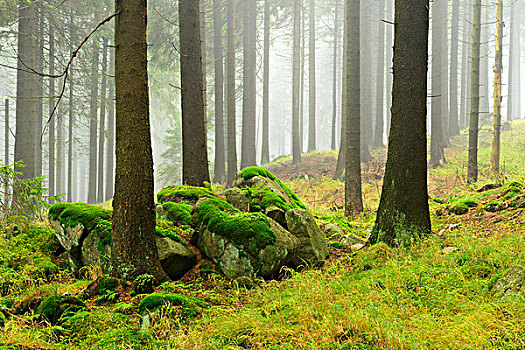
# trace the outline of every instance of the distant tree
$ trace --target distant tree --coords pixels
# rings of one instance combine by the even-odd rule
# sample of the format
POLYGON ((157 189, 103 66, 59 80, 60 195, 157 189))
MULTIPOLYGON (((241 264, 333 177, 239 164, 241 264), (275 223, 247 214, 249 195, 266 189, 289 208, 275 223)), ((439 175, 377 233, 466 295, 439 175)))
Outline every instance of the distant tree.
POLYGON ((470 122, 469 133, 468 164, 467 182, 472 183, 477 182, 478 176, 478 150, 479 116, 480 94, 479 95, 480 85, 480 50, 481 28, 481 14, 482 0, 475 0, 474 6, 472 28, 472 55, 471 78, 470 88, 471 92, 470 122))
POLYGON ((377 49, 378 57, 377 66, 376 91, 376 113, 374 137, 373 144, 373 148, 380 148, 384 147, 383 139, 384 129, 384 80, 385 42, 385 29, 383 20, 385 12, 385 0, 378 0, 378 15, 376 20, 378 27, 378 42, 377 49))
MULTIPOLYGON (((67 202, 73 202, 76 182, 76 178, 75 175, 77 170, 74 166, 74 155, 75 141, 74 137, 75 125, 75 98, 74 100, 75 82, 74 80, 75 76, 72 65, 69 70, 69 110, 68 141, 68 161, 67 176, 68 180, 67 185, 67 202)), ((75 26, 73 12, 71 11, 69 26, 69 45, 71 49, 71 52, 73 52, 76 39, 76 28, 75 26)), ((103 200, 99 200, 101 203, 103 200)))
MULTIPOLYGON (((43 97, 44 95, 43 76, 38 74, 35 78, 35 123, 35 143, 35 176, 38 177, 42 176, 42 156, 43 146, 42 142, 43 120, 43 97)), ((43 72, 44 64, 44 25, 45 23, 43 13, 43 7, 38 7, 38 20, 36 34, 35 70, 38 72, 43 72)))
POLYGON ((210 181, 208 162, 206 135, 206 123, 202 63, 199 0, 180 0, 179 5, 179 17, 180 39, 182 115, 183 153, 183 185, 201 186, 210 181))
POLYGON ((335 151, 337 140, 336 134, 337 126, 337 114, 338 110, 337 105, 338 100, 337 96, 338 92, 338 73, 340 69, 339 62, 339 36, 340 32, 339 25, 339 16, 340 0, 335 0, 334 13, 335 13, 334 26, 333 54, 332 86, 332 114, 331 137, 331 149, 335 151))
POLYGON ((102 40, 102 48, 103 52, 102 59, 102 79, 100 95, 100 107, 98 149, 98 164, 97 168, 98 172, 97 201, 98 203, 104 202, 105 197, 104 182, 104 154, 106 126, 105 125, 106 116, 107 94, 108 56, 108 50, 107 39, 105 36, 102 40))
POLYGON ((226 87, 227 109, 227 180, 228 184, 232 184, 238 171, 237 154, 236 131, 236 84, 235 80, 236 66, 236 53, 235 22, 235 10, 236 0, 227 0, 227 46, 226 69, 226 87))
POLYGON ((150 133, 146 30, 147 24, 147 0, 115 0, 115 10, 120 14, 116 17, 115 30, 115 76, 116 98, 116 170, 113 220, 111 257, 112 271, 115 276, 129 280, 146 273, 153 275, 160 282, 168 279, 159 262, 155 241, 155 228, 156 224, 154 196, 153 162, 150 133))
POLYGON ((300 101, 301 103, 300 94, 300 44, 301 4, 301 0, 294 0, 293 5, 293 49, 292 58, 293 71, 292 78, 292 147, 293 163, 295 164, 301 162, 302 144, 300 120, 301 120, 300 113, 300 101))
MULTIPOLYGON (((390 109, 392 101, 392 67, 393 45, 393 25, 388 24, 386 30, 386 103, 387 107, 386 120, 386 133, 389 134, 390 129, 391 117, 391 113, 390 109)), ((387 21, 392 22, 393 20, 393 0, 387 0, 387 21)))
POLYGON ((459 135, 458 96, 458 67, 459 45, 459 10, 460 12, 459 0, 452 0, 452 10, 451 41, 450 72, 450 109, 448 126, 449 124, 449 135, 454 136, 459 135))
POLYGON ((392 246, 407 245, 429 234, 431 230, 427 186, 427 149, 426 134, 428 47, 429 13, 429 0, 395 0, 394 68, 393 84, 392 119, 386 168, 381 197, 375 225, 370 238, 372 244, 382 241, 392 246))
POLYGON ((469 112, 470 84, 470 47, 471 49, 470 41, 472 29, 471 23, 472 15, 472 9, 469 3, 464 3, 462 16, 464 17, 462 29, 463 32, 462 37, 462 57, 461 80, 461 102, 459 118, 459 126, 461 130, 467 126, 467 117, 469 112))
POLYGON ((346 0, 344 35, 345 44, 344 59, 345 70, 344 88, 346 92, 343 100, 345 113, 342 117, 346 119, 345 138, 346 143, 345 162, 345 216, 352 216, 363 211, 363 206, 361 186, 360 135, 360 56, 360 0, 346 0))
POLYGON ((508 90, 507 107, 507 120, 510 121, 521 117, 521 56, 520 52, 521 30, 520 13, 519 2, 511 1, 509 11, 511 15, 510 22, 509 58, 508 90))
MULTIPOLYGON (((48 178, 49 196, 55 196, 55 160, 56 156, 55 151, 55 116, 52 112, 55 105, 55 100, 54 98, 56 89, 55 84, 55 79, 50 79, 49 84, 49 93, 48 108, 49 112, 48 127, 49 132, 48 135, 48 178)), ((55 73, 55 41, 54 26, 50 23, 48 32, 49 40, 49 57, 48 55, 49 72, 51 75, 55 73)))
POLYGON ((503 0, 497 0, 496 3, 496 44, 495 57, 494 74, 494 103, 493 126, 493 135, 490 159, 490 167, 492 176, 497 177, 499 176, 500 164, 500 147, 501 125, 501 111, 502 95, 501 91, 502 87, 503 52, 503 29, 504 25, 503 20, 503 0))
POLYGON ((223 47, 223 23, 222 0, 214 0, 213 12, 214 30, 214 59, 215 81, 215 149, 214 174, 214 181, 218 183, 224 183, 226 179, 225 146, 224 115, 224 69, 223 58, 224 54, 223 47))
POLYGON ((263 120, 262 139, 261 162, 263 164, 270 162, 269 139, 269 93, 270 71, 270 28, 271 24, 270 15, 270 0, 265 0, 264 7, 264 21, 263 64, 263 120))
POLYGON ((316 90, 316 37, 315 4, 314 0, 310 0, 309 3, 309 72, 309 109, 308 132, 308 152, 312 152, 316 150, 317 147, 316 142, 316 110, 317 106, 316 101, 317 97, 316 90))
MULTIPOLYGON (((108 103, 109 106, 108 115, 107 146, 106 167, 106 189, 105 200, 107 201, 113 198, 114 190, 114 172, 115 166, 114 162, 115 140, 115 128, 114 87, 114 83, 113 78, 109 84, 108 103)), ((110 50, 110 74, 114 77, 114 50, 110 50)))
POLYGON ((98 154, 97 151, 98 119, 98 102, 99 94, 98 96, 99 88, 98 80, 99 74, 99 43, 96 38, 93 42, 91 68, 90 106, 89 149, 89 178, 88 199, 88 203, 92 204, 97 202, 97 182, 98 178, 97 167, 98 164, 97 159, 98 154))

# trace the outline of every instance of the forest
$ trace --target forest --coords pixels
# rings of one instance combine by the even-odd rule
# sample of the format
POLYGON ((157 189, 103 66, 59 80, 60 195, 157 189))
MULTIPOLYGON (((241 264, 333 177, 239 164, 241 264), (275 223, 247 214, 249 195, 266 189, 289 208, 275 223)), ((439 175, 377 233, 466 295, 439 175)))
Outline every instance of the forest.
POLYGON ((329 349, 525 349, 525 124, 521 69, 525 48, 525 0, 0 0, 0 159, 0 350, 88 349, 329 349))

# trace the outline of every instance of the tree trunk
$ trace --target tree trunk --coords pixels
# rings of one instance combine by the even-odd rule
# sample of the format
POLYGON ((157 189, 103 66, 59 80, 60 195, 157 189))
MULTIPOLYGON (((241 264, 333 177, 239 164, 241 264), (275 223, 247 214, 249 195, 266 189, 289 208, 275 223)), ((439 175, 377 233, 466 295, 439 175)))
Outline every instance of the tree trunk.
POLYGON ((315 18, 315 4, 314 0, 310 0, 309 7, 310 7, 309 20, 309 102, 308 143, 308 152, 312 152, 316 150, 317 147, 316 142, 316 72, 316 38, 315 31, 316 33, 315 18))
POLYGON ((519 119, 521 116, 521 108, 520 104, 521 98, 520 84, 521 80, 520 67, 521 62, 520 47, 520 21, 518 20, 519 12, 519 8, 517 3, 513 2, 510 9, 511 16, 510 23, 509 60, 508 100, 507 103, 507 120, 510 121, 514 119, 519 119))
POLYGON ((210 182, 208 163, 206 135, 206 123, 202 63, 199 6, 199 0, 180 0, 179 5, 180 46, 181 54, 181 79, 182 113, 183 153, 183 184, 194 186, 203 186, 205 182, 210 182))
POLYGON ((104 155, 105 133, 106 106, 107 102, 107 66, 108 53, 107 38, 103 37, 102 42, 103 53, 102 72, 101 97, 100 101, 101 105, 100 110, 100 118, 98 152, 98 179, 97 198, 97 202, 101 203, 104 202, 105 195, 104 188, 104 155))
POLYGON ((5 118, 4 125, 4 131, 5 135, 4 144, 4 149, 5 153, 4 158, 4 164, 9 166, 10 162, 10 146, 9 142, 10 136, 10 124, 9 119, 10 115, 9 106, 9 99, 5 99, 4 106, 4 114, 5 118))
POLYGON ((160 282, 168 279, 159 262, 155 241, 155 228, 156 222, 154 196, 153 162, 150 132, 146 32, 147 4, 145 0, 115 0, 115 10, 120 13, 116 18, 115 28, 116 118, 116 157, 117 161, 116 172, 112 238, 111 261, 113 274, 117 277, 131 280, 140 275, 147 273, 152 275, 160 282))
POLYGON ((292 89, 292 145, 293 163, 295 164, 301 162, 301 142, 302 144, 300 129, 300 72, 300 13, 301 5, 300 0, 294 0, 293 21, 294 28, 293 31, 293 55, 292 62, 293 66, 292 89))
POLYGON ((214 42, 215 88, 215 144, 214 181, 217 183, 224 183, 226 179, 226 174, 224 128, 224 85, 223 46, 223 33, 222 0, 214 0, 214 42))
POLYGON ((336 0, 335 5, 335 16, 334 33, 333 56, 333 64, 332 87, 332 114, 331 137, 331 149, 334 150, 336 149, 336 145, 337 139, 336 135, 337 123, 338 101, 337 97, 338 93, 338 73, 340 69, 339 62, 339 28, 339 14, 340 0, 336 0))
POLYGON ((382 241, 392 246, 407 245, 431 233, 427 186, 426 116, 427 92, 428 44, 429 14, 428 0, 396 0, 395 17, 394 62, 392 120, 385 177, 375 225, 370 238, 372 244, 382 241))
MULTIPOLYGON (((69 72, 69 119, 68 142, 69 146, 68 151, 68 176, 67 199, 68 202, 73 202, 74 188, 76 181, 74 181, 74 177, 73 172, 76 172, 76 168, 74 166, 74 153, 73 151, 75 147, 74 132, 75 125, 74 96, 74 87, 75 89, 74 80, 74 71, 72 65, 69 72)), ((71 50, 73 53, 76 37, 76 32, 74 24, 74 19, 73 14, 71 14, 70 23, 70 44, 71 50)))
MULTIPOLYGON (((499 176, 500 156, 500 141, 501 119, 501 108, 502 96, 501 92, 502 84, 503 56, 503 0, 497 0, 496 4, 497 8, 496 17, 496 46, 494 72, 494 103, 493 126, 493 135, 490 159, 490 167, 492 176, 496 178, 499 176)), ((509 89, 509 96, 511 93, 509 89)))
POLYGON ((451 43, 450 72, 450 105, 449 124, 449 136, 455 136, 459 135, 458 103, 458 77, 459 35, 459 0, 452 0, 452 20, 451 43))
MULTIPOLYGON (((106 168, 106 190, 105 201, 107 201, 114 197, 114 176, 115 166, 114 162, 115 142, 115 126, 114 93, 115 83, 113 78, 109 85, 109 94, 108 101, 109 105, 108 116, 107 145, 106 168)), ((115 60, 115 52, 113 48, 111 48, 110 55, 110 71, 113 77, 115 70, 114 64, 115 60)))
POLYGON ((477 160, 478 154, 478 139, 479 117, 479 112, 480 98, 479 94, 480 86, 480 48, 481 26, 481 0, 475 0, 473 20, 472 24, 473 30, 471 80, 471 99, 469 137, 468 162, 468 167, 467 182, 472 183, 477 182, 478 174, 478 164, 477 160))
POLYGON ((385 43, 384 24, 383 19, 385 11, 385 0, 378 0, 378 15, 377 19, 378 27, 378 40, 377 53, 378 57, 376 78, 377 76, 376 87, 376 109, 375 130, 374 135, 373 148, 383 148, 384 146, 383 140, 384 128, 384 69, 385 43))
POLYGON ((262 142, 261 163, 264 164, 269 163, 270 159, 269 142, 269 93, 270 71, 270 27, 271 23, 270 18, 270 0, 265 0, 264 9, 264 37, 263 70, 264 68, 263 77, 263 119, 262 142))
POLYGON ((469 79, 470 63, 470 52, 469 48, 471 35, 470 34, 471 28, 470 21, 472 12, 470 6, 466 2, 463 6, 463 19, 462 52, 461 84, 461 102, 459 120, 459 128, 462 129, 466 127, 467 121, 469 95, 468 92, 468 87, 470 83, 469 79))
MULTIPOLYGON (((43 124, 43 78, 40 74, 35 77, 36 88, 35 91, 35 114, 36 126, 35 135, 36 133, 35 142, 35 176, 38 177, 42 176, 42 157, 43 147, 42 143, 43 137, 42 138, 43 124)), ((35 59, 35 70, 38 72, 43 72, 44 42, 44 18, 42 9, 38 9, 38 31, 36 41, 36 45, 37 49, 35 59)))
POLYGON ((19 0, 19 7, 18 50, 17 92, 16 107, 16 128, 14 152, 14 162, 24 161, 25 167, 15 166, 15 171, 20 172, 22 178, 26 179, 35 177, 36 173, 35 166, 35 147, 36 143, 35 126, 35 95, 36 75, 23 71, 29 68, 35 68, 35 63, 36 45, 35 41, 36 31, 36 4, 33 2, 28 2, 24 0, 19 0))
POLYGON ((236 124, 236 83, 235 79, 236 69, 236 59, 235 55, 236 49, 235 26, 235 10, 236 0, 227 0, 227 39, 226 86, 227 108, 227 139, 228 145, 227 150, 228 154, 227 161, 227 180, 228 184, 232 184, 235 178, 238 169, 237 164, 236 124))
POLYGON ((369 78, 373 75, 372 68, 372 48, 370 38, 370 33, 372 29, 370 9, 370 3, 365 4, 361 3, 360 13, 361 31, 360 43, 361 45, 361 103, 361 162, 366 163, 373 159, 369 150, 369 140, 371 137, 371 133, 373 122, 372 79, 369 78))
POLYGON ((243 60, 244 64, 243 71, 243 102, 242 125, 242 139, 241 162, 241 168, 256 165, 256 42, 257 0, 245 0, 243 40, 243 60))
POLYGON ((346 66, 345 72, 346 76, 344 89, 347 91, 343 102, 346 106, 345 110, 346 114, 342 117, 346 119, 346 142, 345 146, 346 150, 345 183, 345 216, 352 216, 363 211, 363 206, 361 186, 360 135, 360 23, 360 0, 346 0, 345 23, 345 35, 346 49, 344 53, 344 63, 346 66))
POLYGON ((491 114, 490 112, 489 99, 490 94, 489 89, 489 73, 493 67, 490 65, 489 60, 491 43, 493 39, 490 29, 489 15, 492 10, 492 8, 488 6, 482 6, 482 16, 483 20, 481 26, 480 53, 480 120, 486 119, 483 117, 489 118, 491 114))
MULTIPOLYGON (((443 149, 450 146, 449 133, 448 135, 449 121, 449 65, 448 46, 449 42, 448 23, 448 6, 449 0, 445 0, 441 2, 440 10, 442 21, 441 31, 442 47, 441 55, 442 57, 441 73, 442 93, 442 115, 441 119, 442 123, 442 145, 443 149)), ((445 155, 443 150, 442 158, 442 162, 446 163, 445 155)))
MULTIPOLYGON (((49 98, 48 103, 49 115, 48 128, 49 132, 48 137, 48 173, 49 181, 48 185, 49 189, 49 195, 53 197, 56 193, 55 186, 55 168, 56 164, 55 157, 55 115, 53 113, 56 101, 54 97, 56 93, 55 86, 55 79, 49 79, 49 98)), ((52 76, 55 72, 55 46, 54 27, 52 23, 49 23, 49 72, 52 76)))
MULTIPOLYGON (((392 92, 392 70, 393 48, 393 25, 389 23, 386 29, 387 30, 386 39, 387 44, 386 49, 386 66, 387 70, 386 75, 386 99, 387 103, 386 124, 386 130, 387 136, 390 132, 391 116, 392 92)), ((393 5, 392 0, 387 0, 387 21, 393 22, 393 5)))
MULTIPOLYGON (((65 148, 64 121, 64 111, 63 105, 59 105, 56 112, 57 116, 57 123, 56 127, 57 131, 56 146, 56 153, 57 157, 56 162, 56 184, 57 194, 64 194, 66 191, 66 186, 64 186, 65 178, 64 169, 65 171, 65 148)), ((64 77, 58 83, 59 88, 60 90, 64 83, 64 77)))
POLYGON ((97 199, 97 146, 98 120, 98 107, 97 103, 98 97, 99 56, 99 44, 98 40, 94 40, 92 56, 91 69, 90 107, 90 127, 89 150, 89 178, 88 199, 88 203, 96 203, 97 199))

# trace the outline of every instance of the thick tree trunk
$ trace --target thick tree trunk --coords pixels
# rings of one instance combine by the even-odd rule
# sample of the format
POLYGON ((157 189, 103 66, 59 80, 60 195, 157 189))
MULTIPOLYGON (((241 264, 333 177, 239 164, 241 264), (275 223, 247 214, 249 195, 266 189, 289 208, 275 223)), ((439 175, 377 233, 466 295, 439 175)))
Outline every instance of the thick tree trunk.
POLYGON ((88 203, 96 203, 97 199, 97 145, 98 123, 98 87, 99 65, 99 44, 98 40, 94 40, 92 56, 91 69, 90 107, 90 127, 89 150, 89 178, 88 199, 88 203))
MULTIPOLYGON (((387 24, 386 39, 387 44, 386 47, 386 100, 387 104, 386 123, 386 134, 388 135, 390 131, 391 119, 392 90, 392 70, 393 48, 393 24, 387 24)), ((387 0, 387 21, 393 23, 393 0, 387 0)))
POLYGON ((295 164, 301 162, 301 153, 302 143, 300 127, 300 80, 300 16, 301 4, 300 0, 294 0, 293 21, 293 52, 292 63, 293 67, 292 82, 292 147, 293 163, 295 164))
MULTIPOLYGON (((115 108, 114 95, 115 83, 114 79, 111 79, 109 85, 109 90, 108 101, 109 105, 108 114, 107 146, 106 167, 106 190, 105 201, 107 201, 114 197, 114 176, 115 166, 114 162, 115 144, 115 108)), ((110 48, 110 71, 112 76, 114 76, 115 69, 114 65, 115 59, 115 52, 113 48, 110 48)))
POLYGON ((29 68, 35 68, 35 63, 36 45, 35 41, 36 33, 36 4, 33 2, 28 2, 24 0, 19 0, 19 7, 18 48, 17 92, 16 107, 16 128, 14 152, 14 162, 24 161, 25 167, 15 166, 15 171, 20 172, 22 178, 26 179, 35 177, 36 173, 35 147, 36 143, 35 127, 35 97, 36 75, 23 71, 29 68))
POLYGON ((244 19, 243 42, 244 49, 243 52, 243 60, 244 64, 243 71, 243 102, 242 125, 242 135, 241 168, 256 165, 256 38, 257 4, 257 0, 244 0, 244 19))
POLYGON ((316 97, 317 99, 316 90, 316 38, 315 31, 316 33, 315 18, 315 4, 314 0, 310 0, 309 7, 310 7, 309 20, 309 111, 308 134, 308 152, 312 152, 316 150, 317 147, 316 142, 316 97))
POLYGON ((470 98, 469 91, 470 81, 469 77, 470 67, 470 49, 471 27, 470 23, 472 11, 471 7, 466 2, 463 6, 463 19, 462 52, 461 84, 461 102, 459 118, 459 126, 461 130, 467 126, 469 98, 470 98))
MULTIPOLYGON (((55 86, 55 79, 49 79, 49 96, 48 105, 49 115, 48 128, 49 132, 48 137, 48 176, 49 180, 48 187, 50 196, 54 196, 56 194, 55 185, 55 168, 56 164, 55 157, 55 115, 53 113, 56 101, 54 97, 56 93, 55 86)), ((54 27, 50 22, 49 27, 49 72, 51 75, 55 73, 55 46, 54 27)))
POLYGON ((181 84, 182 106, 183 160, 183 185, 203 186, 205 182, 210 182, 208 163, 206 135, 206 122, 202 70, 201 40, 199 6, 199 0, 180 0, 179 5, 180 47, 181 53, 181 84))
POLYGON ((342 117, 346 119, 346 142, 345 146, 346 150, 345 183, 345 216, 352 216, 363 211, 363 206, 361 186, 360 117, 360 10, 360 0, 346 0, 345 23, 345 42, 347 43, 344 55, 344 60, 346 67, 345 71, 346 75, 344 88, 346 92, 344 101, 346 114, 342 117))
POLYGON ((370 3, 365 4, 361 3, 360 8, 361 35, 360 39, 361 49, 361 112, 361 162, 366 163, 373 159, 369 150, 373 120, 372 78, 369 78, 373 75, 372 66, 372 47, 370 37, 370 32, 372 31, 370 7, 370 3))
POLYGON ((459 45, 459 0, 452 0, 452 20, 451 43, 450 72, 450 98, 449 129, 449 135, 454 136, 459 135, 458 102, 458 67, 459 45))
POLYGON ((340 70, 339 61, 339 16, 340 0, 335 0, 335 16, 334 33, 333 56, 333 63, 332 86, 332 114, 331 137, 331 149, 336 150, 337 138, 336 134, 337 126, 338 102, 337 94, 338 95, 338 74, 340 70))
POLYGON ((269 92, 270 70, 270 27, 271 23, 270 18, 270 0, 265 0, 264 9, 264 36, 263 71, 263 121, 262 140, 261 163, 265 164, 270 161, 269 140, 269 92))
POLYGON ((224 121, 224 90, 223 39, 223 31, 222 0, 214 0, 214 43, 215 89, 215 142, 214 181, 217 183, 224 183, 226 179, 225 140, 224 121))
POLYGON ((470 119, 469 136, 468 165, 467 182, 472 183, 477 182, 478 174, 478 164, 477 160, 478 156, 478 142, 479 114, 480 98, 479 94, 480 86, 480 49, 481 27, 481 0, 475 0, 474 7, 472 27, 473 27, 472 44, 471 87, 471 96, 470 119))
POLYGON ((503 58, 503 29, 504 25, 503 20, 503 0, 497 0, 496 5, 497 9, 496 16, 496 46, 494 72, 494 103, 493 126, 493 135, 490 159, 490 167, 492 176, 496 178, 499 176, 500 164, 500 138, 501 124, 502 82, 503 58))
POLYGON ((374 135, 373 148, 383 148, 384 146, 383 140, 384 128, 384 79, 385 43, 384 24, 383 20, 385 11, 385 0, 378 0, 378 15, 377 19, 378 27, 378 38, 377 55, 378 59, 377 63, 376 84, 376 109, 375 130, 374 135))
POLYGON ((407 245, 431 233, 431 225, 429 211, 427 185, 426 117, 429 13, 428 0, 396 0, 395 16, 394 63, 392 120, 385 177, 376 222, 370 238, 372 244, 381 241, 393 246, 407 245))
POLYGON ((236 59, 235 55, 236 49, 235 24, 235 10, 236 0, 227 0, 227 39, 226 86, 227 108, 227 140, 228 144, 227 149, 228 154, 227 161, 227 180, 228 184, 232 184, 235 178, 238 169, 237 160, 236 126, 236 83, 235 79, 236 73, 236 59))
POLYGON ((145 0, 116 0, 115 9, 119 14, 116 19, 115 27, 116 133, 116 172, 112 238, 111 261, 113 274, 118 277, 131 280, 140 275, 147 273, 153 275, 160 282, 168 279, 159 262, 155 241, 155 216, 153 162, 150 132, 146 32, 147 4, 145 0))
POLYGON ((104 157, 105 135, 106 106, 107 104, 107 71, 108 63, 107 65, 108 53, 107 38, 103 37, 102 42, 103 55, 102 70, 101 98, 100 101, 101 105, 100 110, 100 118, 98 148, 98 176, 97 199, 98 203, 104 202, 105 195, 104 188, 104 157))

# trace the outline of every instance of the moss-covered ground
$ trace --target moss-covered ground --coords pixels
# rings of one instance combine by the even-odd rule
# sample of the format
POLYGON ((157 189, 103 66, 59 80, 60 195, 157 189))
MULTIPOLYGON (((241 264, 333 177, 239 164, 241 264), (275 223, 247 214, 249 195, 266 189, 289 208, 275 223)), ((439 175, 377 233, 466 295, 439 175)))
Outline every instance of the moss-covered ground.
MULTIPOLYGON (((355 253, 340 247, 332 247, 330 259, 322 269, 285 270, 280 281, 256 281, 254 288, 248 290, 215 274, 204 274, 191 280, 167 283, 155 288, 157 295, 181 295, 198 298, 211 305, 183 320, 173 309, 185 306, 168 303, 149 329, 141 330, 139 308, 146 295, 133 296, 124 291, 117 300, 96 305, 95 297, 85 300, 86 309, 64 318, 58 325, 51 325, 37 315, 37 300, 66 293, 77 295, 99 276, 99 270, 86 270, 78 280, 61 267, 52 254, 56 245, 46 224, 37 224, 27 227, 4 227, 0 233, 0 313, 7 315, 5 325, 0 332, 0 348, 13 349, 321 349, 334 350, 357 349, 525 349, 525 296, 502 297, 493 289, 499 277, 512 266, 525 263, 525 210, 519 204, 525 193, 525 122, 515 122, 512 132, 504 132, 502 140, 503 185, 490 190, 493 181, 488 174, 490 135, 483 128, 480 143, 480 182, 471 186, 465 185, 466 139, 464 135, 451 140, 453 147, 446 150, 448 162, 442 168, 430 170, 429 181, 433 236, 409 248, 393 249, 380 244, 355 253), (497 206, 498 210, 486 210, 491 205, 497 206)), ((313 165, 324 164, 324 159, 334 159, 334 153, 318 152, 304 157, 306 164, 313 164, 311 175, 306 165, 301 177, 292 178, 288 159, 283 158, 268 166, 312 211, 320 224, 337 223, 348 233, 366 238, 372 225, 380 194, 383 151, 373 152, 377 161, 364 166, 364 195, 366 210, 363 215, 346 221, 342 214, 344 194, 342 183, 331 179, 330 169, 324 173, 313 165)))

